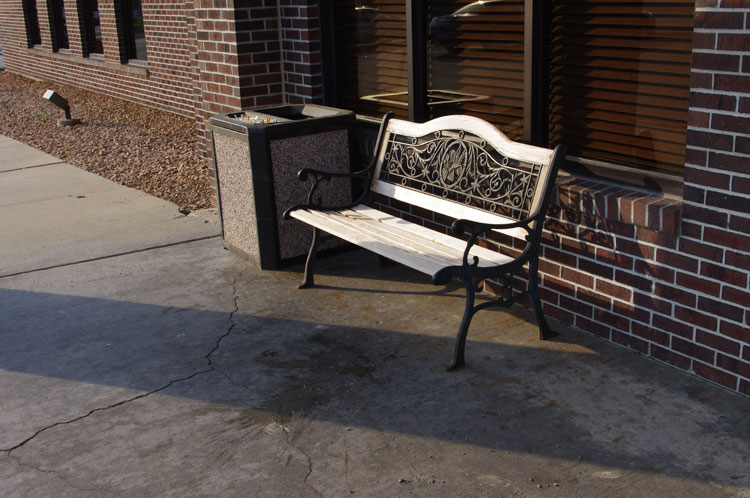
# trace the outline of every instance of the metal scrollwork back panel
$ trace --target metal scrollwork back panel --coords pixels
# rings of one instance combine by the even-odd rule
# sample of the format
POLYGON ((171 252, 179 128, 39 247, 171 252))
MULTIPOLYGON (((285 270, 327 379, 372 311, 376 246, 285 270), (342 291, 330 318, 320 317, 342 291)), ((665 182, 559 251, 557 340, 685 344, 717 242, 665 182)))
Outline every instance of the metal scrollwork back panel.
POLYGON ((443 131, 417 138, 391 135, 380 176, 380 180, 517 219, 525 218, 528 214, 537 184, 541 166, 517 161, 505 157, 479 137, 462 131, 443 131))

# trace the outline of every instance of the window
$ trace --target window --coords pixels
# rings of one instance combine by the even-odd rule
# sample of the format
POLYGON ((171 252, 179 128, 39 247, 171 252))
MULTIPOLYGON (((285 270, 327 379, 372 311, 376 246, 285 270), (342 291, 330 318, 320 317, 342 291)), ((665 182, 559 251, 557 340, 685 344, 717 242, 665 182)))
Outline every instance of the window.
POLYGON ((32 47, 35 45, 42 45, 41 36, 37 10, 37 5, 36 0, 24 0, 23 5, 27 36, 28 46, 32 47))
POLYGON ((333 67, 327 70, 326 86, 332 86, 328 102, 376 117, 389 110, 418 122, 451 113, 471 114, 492 122, 512 139, 521 139, 544 146, 566 143, 571 160, 592 175, 612 170, 607 176, 653 187, 643 176, 644 172, 651 178, 680 176, 684 165, 694 2, 685 0, 622 2, 586 0, 476 0, 330 0, 328 24, 333 33, 327 53, 333 55, 333 67))
POLYGON ((53 51, 57 51, 61 49, 69 49, 69 44, 66 20, 66 15, 63 0, 48 0, 48 9, 52 34, 53 51))
POLYGON ((124 50, 125 60, 134 60, 147 61, 147 56, 142 8, 141 0, 121 0, 122 13, 124 50))
POLYGON ((83 24, 84 44, 87 54, 103 54, 102 38, 98 4, 98 0, 79 0, 79 10, 83 24))

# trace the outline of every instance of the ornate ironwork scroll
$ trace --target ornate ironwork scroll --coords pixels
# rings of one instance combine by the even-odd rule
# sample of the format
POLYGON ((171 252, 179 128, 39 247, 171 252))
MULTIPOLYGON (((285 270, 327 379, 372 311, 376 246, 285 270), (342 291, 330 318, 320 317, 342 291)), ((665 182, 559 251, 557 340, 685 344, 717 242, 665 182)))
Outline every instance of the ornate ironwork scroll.
POLYGON ((381 180, 517 219, 528 216, 541 168, 540 165, 524 163, 505 157, 479 137, 462 131, 448 131, 444 130, 428 136, 416 138, 396 136, 390 138, 380 178, 381 180))

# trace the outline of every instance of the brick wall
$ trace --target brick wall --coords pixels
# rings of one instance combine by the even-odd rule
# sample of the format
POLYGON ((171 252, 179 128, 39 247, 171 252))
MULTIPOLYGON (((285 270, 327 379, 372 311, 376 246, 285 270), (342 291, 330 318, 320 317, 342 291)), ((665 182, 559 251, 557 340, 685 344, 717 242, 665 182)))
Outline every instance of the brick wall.
POLYGON ((80 34, 76 0, 65 0, 70 49, 53 52, 50 24, 45 1, 37 1, 42 43, 40 47, 28 48, 21 0, 0 0, 0 33, 7 70, 50 81, 76 85, 86 89, 103 93, 185 116, 194 116, 193 77, 191 63, 191 49, 194 43, 189 27, 192 13, 187 10, 184 2, 175 0, 156 0, 143 2, 144 21, 149 60, 147 67, 133 64, 121 64, 124 50, 118 37, 116 9, 113 0, 101 0, 99 4, 104 52, 103 56, 83 57, 86 53, 84 41, 80 34))

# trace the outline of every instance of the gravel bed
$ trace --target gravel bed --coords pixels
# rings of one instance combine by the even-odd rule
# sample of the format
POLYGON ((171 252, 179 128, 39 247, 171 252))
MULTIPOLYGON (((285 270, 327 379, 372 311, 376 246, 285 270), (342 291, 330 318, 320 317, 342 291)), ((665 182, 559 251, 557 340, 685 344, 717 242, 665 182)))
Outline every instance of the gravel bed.
POLYGON ((211 207, 209 168, 200 150, 193 120, 92 92, 55 83, 29 79, 6 71, 0 72, 0 133, 57 157, 68 163, 122 184, 175 203, 185 212, 211 207), (57 127, 57 119, 64 117, 63 111, 41 97, 47 89, 55 90, 69 101, 73 117, 82 118, 82 123, 72 127, 57 127))

